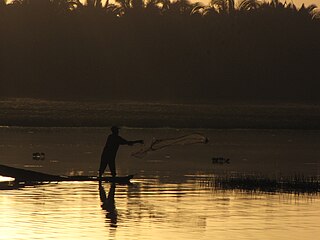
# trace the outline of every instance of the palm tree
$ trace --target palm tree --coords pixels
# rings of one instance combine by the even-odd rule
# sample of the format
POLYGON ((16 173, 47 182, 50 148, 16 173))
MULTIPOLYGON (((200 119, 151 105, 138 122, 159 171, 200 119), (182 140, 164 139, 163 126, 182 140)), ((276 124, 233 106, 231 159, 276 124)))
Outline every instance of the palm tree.
POLYGON ((301 7, 298 11, 299 15, 303 16, 310 17, 314 18, 315 17, 314 15, 316 11, 317 7, 316 5, 312 4, 306 7, 303 3, 301 7))
POLYGON ((191 14, 192 15, 202 15, 204 13, 205 9, 205 5, 199 2, 197 2, 193 4, 193 8, 191 14))
POLYGON ((283 3, 278 0, 272 0, 269 5, 273 8, 280 9, 284 9, 287 4, 286 2, 284 3, 283 3))
POLYGON ((312 13, 312 18, 315 19, 319 19, 320 21, 320 9, 316 8, 318 9, 314 9, 314 11, 312 13))
POLYGON ((140 9, 144 8, 145 5, 143 0, 131 0, 131 8, 136 9, 140 9))
POLYGON ((51 4, 55 9, 58 12, 66 12, 70 10, 74 10, 75 9, 81 5, 82 5, 79 0, 50 0, 51 4))
POLYGON ((0 0, 0 11, 3 10, 5 10, 6 6, 7 8, 8 2, 7 0, 6 0, 0 0))
POLYGON ((160 8, 162 12, 167 10, 169 9, 171 4, 170 0, 156 0, 157 4, 160 8))
POLYGON ((145 8, 147 12, 152 14, 155 15, 160 15, 162 5, 160 4, 159 0, 148 0, 145 4, 145 8))
POLYGON ((192 15, 196 13, 202 8, 202 5, 200 3, 196 2, 197 3, 192 3, 188 0, 179 0, 174 2, 166 1, 162 1, 166 3, 165 4, 163 10, 164 10, 163 13, 165 13, 178 16, 179 15, 192 15))
POLYGON ((254 10, 258 9, 261 5, 262 3, 258 0, 243 0, 241 1, 240 1, 238 5, 238 9, 241 11, 247 11, 254 10))
POLYGON ((87 7, 96 8, 102 8, 102 1, 100 0, 86 0, 85 4, 87 7))
POLYGON ((217 12, 221 14, 233 14, 235 10, 235 4, 234 0, 211 0, 210 5, 210 7, 214 9, 217 12))
POLYGON ((235 1, 233 0, 228 0, 228 8, 229 14, 234 12, 235 10, 235 1))
POLYGON ((115 0, 116 4, 119 5, 118 8, 119 16, 125 15, 124 14, 128 11, 126 10, 130 9, 130 0, 115 0))
POLYGON ((0 0, 0 8, 1 8, 6 6, 8 1, 6 0, 0 0))

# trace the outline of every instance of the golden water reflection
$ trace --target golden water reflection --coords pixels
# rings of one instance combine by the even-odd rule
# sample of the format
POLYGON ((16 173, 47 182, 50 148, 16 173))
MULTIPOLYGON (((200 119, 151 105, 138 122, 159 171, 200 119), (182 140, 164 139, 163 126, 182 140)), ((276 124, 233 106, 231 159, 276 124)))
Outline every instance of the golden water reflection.
POLYGON ((1 239, 166 239, 286 239, 312 239, 320 234, 319 224, 320 216, 320 196, 301 196, 286 194, 245 193, 237 191, 219 191, 201 186, 192 181, 179 184, 160 183, 149 179, 141 179, 130 185, 113 185, 106 183, 99 184, 92 182, 66 182, 27 187, 17 190, 1 190, 0 195, 1 239))

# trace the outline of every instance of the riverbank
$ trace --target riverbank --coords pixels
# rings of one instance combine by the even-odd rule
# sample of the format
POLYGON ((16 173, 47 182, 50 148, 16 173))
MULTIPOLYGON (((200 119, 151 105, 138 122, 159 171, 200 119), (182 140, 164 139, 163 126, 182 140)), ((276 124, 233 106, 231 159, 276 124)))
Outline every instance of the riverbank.
POLYGON ((320 129, 320 106, 309 104, 283 104, 271 103, 265 104, 229 103, 203 104, 177 104, 155 103, 129 102, 101 102, 91 101, 87 102, 69 101, 57 101, 22 98, 17 99, 0 99, 0 126, 75 127, 103 127, 116 124, 120 126, 149 128, 156 127, 191 128, 232 129, 236 128, 247 129, 320 129))

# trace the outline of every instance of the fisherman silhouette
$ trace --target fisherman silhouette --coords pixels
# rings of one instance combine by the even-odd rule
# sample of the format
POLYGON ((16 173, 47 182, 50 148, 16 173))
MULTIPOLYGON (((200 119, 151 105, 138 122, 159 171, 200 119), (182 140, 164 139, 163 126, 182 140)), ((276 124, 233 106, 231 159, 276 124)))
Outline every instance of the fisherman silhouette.
POLYGON ((116 171, 115 160, 118 149, 120 145, 129 145, 131 146, 135 144, 139 143, 143 144, 145 142, 142 140, 128 141, 119 136, 119 127, 115 126, 114 126, 112 127, 111 128, 112 134, 109 135, 107 139, 106 143, 101 156, 101 160, 99 170, 99 178, 101 178, 107 166, 109 166, 109 167, 112 177, 116 177, 116 171))

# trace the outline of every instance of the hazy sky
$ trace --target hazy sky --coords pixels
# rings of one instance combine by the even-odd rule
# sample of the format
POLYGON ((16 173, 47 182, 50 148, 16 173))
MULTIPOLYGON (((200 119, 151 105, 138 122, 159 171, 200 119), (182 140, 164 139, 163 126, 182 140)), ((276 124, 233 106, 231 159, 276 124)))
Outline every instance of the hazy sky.
MULTIPOLYGON (((320 0, 287 0, 286 2, 293 2, 296 6, 300 6, 304 3, 306 5, 316 4, 319 8, 320 6, 320 0)), ((282 0, 282 2, 285 2, 285 1, 282 0)))
MULTIPOLYGON (((303 3, 305 3, 307 5, 316 4, 319 8, 320 6, 320 0, 296 0, 292 2, 294 3, 294 4, 299 6, 303 3)), ((290 2, 289 0, 288 2, 290 2)))

